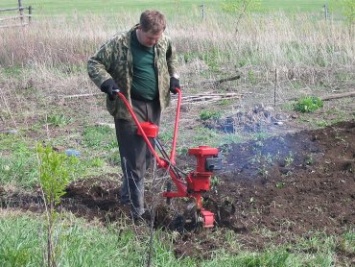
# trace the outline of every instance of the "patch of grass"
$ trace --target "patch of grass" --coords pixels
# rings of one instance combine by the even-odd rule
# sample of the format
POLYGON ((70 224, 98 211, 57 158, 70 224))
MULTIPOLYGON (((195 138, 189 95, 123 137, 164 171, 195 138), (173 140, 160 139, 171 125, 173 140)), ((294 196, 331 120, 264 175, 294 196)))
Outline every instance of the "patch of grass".
POLYGON ((304 159, 304 164, 308 165, 310 166, 314 164, 314 159, 312 154, 307 154, 304 159))
MULTIPOLYGON (((113 224, 105 227, 76 218, 72 214, 61 213, 61 219, 55 225, 53 231, 57 247, 57 265, 75 267, 96 266, 100 267, 121 266, 127 267, 146 266, 148 257, 149 235, 142 235, 138 239, 132 229, 123 223, 120 228, 113 224)), ((333 266, 333 252, 336 246, 334 238, 315 233, 314 237, 302 239, 298 245, 299 250, 289 249, 287 244, 280 246, 272 246, 266 250, 258 252, 247 252, 237 243, 238 237, 232 230, 225 235, 226 246, 231 246, 237 253, 231 254, 223 250, 216 250, 213 256, 209 259, 176 258, 171 248, 173 238, 165 233, 156 230, 154 234, 152 266, 162 266, 177 267, 181 266, 194 267, 203 265, 208 267, 221 266, 242 266, 255 267, 266 266, 281 267, 290 266, 294 267, 313 266, 333 266)), ((0 212, 0 235, 7 237, 0 240, 0 265, 5 267, 9 266, 43 266, 43 250, 46 238, 43 226, 44 217, 37 217, 26 215, 21 216, 9 214, 3 217, 0 212)), ((349 235, 345 235, 341 242, 353 242, 354 238, 353 232, 349 232, 349 235)))
POLYGON ((294 159, 293 153, 290 151, 289 154, 285 159, 285 165, 286 167, 291 165, 293 163, 294 159))
POLYGON ((211 119, 213 120, 217 120, 221 118, 221 112, 219 111, 208 110, 204 110, 202 111, 201 111, 200 115, 200 119, 203 120, 207 120, 211 119))
POLYGON ((173 137, 173 128, 168 128, 170 129, 165 129, 165 130, 160 132, 159 135, 159 139, 161 143, 170 143, 172 141, 173 137))
POLYGON ((196 133, 194 137, 193 135, 193 143, 197 145, 210 145, 214 146, 215 145, 219 137, 219 133, 214 130, 207 129, 204 127, 200 127, 196 129, 196 133))
MULTIPOLYGON (((6 184, 21 188, 30 188, 38 184, 38 163, 35 148, 18 135, 10 135, 0 134, 0 146, 3 148, 0 152, 0 184, 4 185, 6 184)), ((68 157, 67 164, 70 165, 70 181, 75 180, 80 177, 84 176, 93 169, 103 166, 103 161, 95 156, 91 158, 68 157)))
POLYGON ((114 149, 111 149, 107 156, 106 157, 106 161, 107 159, 108 163, 114 166, 116 166, 120 165, 121 160, 120 155, 118 149, 118 148, 114 149))
POLYGON ((223 99, 219 101, 218 100, 218 105, 221 106, 227 106, 227 107, 233 104, 234 102, 234 100, 230 99, 223 99))
POLYGON ((281 189, 285 187, 285 183, 283 182, 277 182, 275 185, 276 188, 281 189))
POLYGON ((324 120, 318 120, 315 122, 318 127, 325 127, 329 125, 330 125, 328 121, 324 120))
POLYGON ((104 162, 101 158, 97 157, 92 158, 89 162, 89 166, 94 167, 92 168, 98 167, 102 167, 104 166, 104 162))
MULTIPOLYGON (((136 242, 134 233, 129 230, 125 230, 118 234, 114 228, 105 229, 91 225, 89 228, 85 222, 71 218, 62 218, 61 223, 55 224, 54 229, 56 243, 58 248, 56 261, 58 266, 142 266, 145 254, 143 249, 144 243, 136 242)), ((0 248, 0 266, 43 266, 42 251, 45 244, 45 234, 42 230, 43 219, 25 216, 21 217, 8 217, 0 218, 0 235, 8 238, 2 240, 0 248)))
POLYGON ((114 130, 111 128, 107 126, 88 126, 84 129, 83 136, 83 140, 85 145, 90 148, 97 149, 105 149, 109 148, 109 149, 117 147, 117 143, 114 130))
POLYGON ((308 252, 312 254, 308 256, 314 260, 315 266, 332 266, 332 254, 336 247, 336 239, 332 236, 328 236, 323 233, 310 233, 310 235, 306 237, 299 239, 297 243, 294 248, 298 251, 308 252))
POLYGON ((242 137, 239 135, 235 133, 231 133, 233 134, 226 134, 220 135, 220 145, 222 145, 234 143, 240 143, 242 141, 242 137))
POLYGON ((32 186, 36 183, 38 175, 37 162, 34 150, 29 147, 27 143, 18 136, 0 134, 0 142, 2 149, 0 153, 0 184, 10 184, 27 188, 32 186))
POLYGON ((220 59, 220 53, 218 49, 214 47, 211 48, 203 54, 201 59, 207 64, 211 72, 216 72, 219 70, 220 66, 220 62, 219 57, 220 59))
POLYGON ((294 107, 295 110, 304 113, 308 113, 313 112, 318 109, 322 107, 323 107, 323 102, 320 98, 313 96, 307 96, 298 100, 294 107))
POLYGON ((355 253, 355 229, 349 231, 348 232, 343 234, 343 239, 341 243, 341 245, 342 249, 349 252, 350 253, 355 253))
POLYGON ((48 115, 45 120, 45 124, 46 122, 47 124, 59 127, 60 126, 64 126, 69 124, 73 122, 73 119, 70 117, 65 116, 67 115, 61 114, 50 114, 52 115, 48 115))

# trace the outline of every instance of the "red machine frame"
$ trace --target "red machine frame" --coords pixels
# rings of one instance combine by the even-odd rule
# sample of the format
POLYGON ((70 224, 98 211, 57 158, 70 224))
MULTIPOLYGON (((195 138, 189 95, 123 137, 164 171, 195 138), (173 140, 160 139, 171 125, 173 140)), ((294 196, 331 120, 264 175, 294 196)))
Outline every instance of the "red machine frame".
POLYGON ((171 152, 169 157, 157 139, 159 130, 158 126, 150 122, 139 122, 130 104, 122 93, 117 90, 117 94, 124 103, 138 128, 138 134, 141 135, 155 159, 158 167, 166 169, 176 187, 177 191, 172 191, 169 189, 161 194, 168 199, 168 203, 173 198, 185 197, 194 198, 196 205, 196 209, 200 216, 203 227, 210 228, 214 226, 215 217, 214 213, 203 208, 202 194, 205 192, 210 190, 210 181, 214 170, 219 168, 215 165, 216 161, 214 159, 218 159, 218 149, 207 146, 201 146, 189 149, 187 153, 196 157, 197 161, 196 169, 187 174, 180 171, 176 166, 175 158, 176 156, 176 145, 179 123, 182 95, 180 89, 176 89, 177 93, 177 106, 171 152), (151 143, 149 138, 153 138, 155 144, 163 156, 161 158, 151 143), (185 177, 185 180, 181 178, 182 173, 185 177))

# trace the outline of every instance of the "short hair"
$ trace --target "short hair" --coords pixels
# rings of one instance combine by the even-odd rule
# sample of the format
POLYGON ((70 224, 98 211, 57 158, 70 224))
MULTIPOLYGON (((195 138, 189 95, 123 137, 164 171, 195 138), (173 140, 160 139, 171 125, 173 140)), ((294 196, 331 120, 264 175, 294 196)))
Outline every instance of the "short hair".
POLYGON ((156 10, 146 10, 141 14, 140 19, 140 25, 141 29, 145 32, 150 32, 154 34, 158 33, 165 30, 166 26, 166 20, 164 15, 158 11, 156 10))

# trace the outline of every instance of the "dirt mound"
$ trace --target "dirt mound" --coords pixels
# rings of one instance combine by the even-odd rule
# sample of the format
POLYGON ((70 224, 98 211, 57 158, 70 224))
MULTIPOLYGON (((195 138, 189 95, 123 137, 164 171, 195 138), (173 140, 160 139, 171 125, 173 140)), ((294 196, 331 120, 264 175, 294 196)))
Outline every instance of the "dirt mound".
MULTIPOLYGON (((354 227, 355 217, 355 121, 341 123, 321 129, 250 141, 246 143, 227 145, 220 148, 223 159, 223 169, 217 173, 218 181, 215 187, 206 194, 205 206, 217 214, 216 231, 235 231, 241 235, 240 241, 246 247, 253 249, 262 249, 271 241, 281 243, 319 232, 330 234, 340 234, 354 227), (236 212, 223 214, 223 208, 229 205, 236 212), (274 234, 266 236, 262 234, 262 228, 274 234)), ((89 219, 98 218, 104 221, 114 221, 129 216, 127 209, 120 207, 118 200, 119 195, 118 182, 119 177, 113 173, 110 177, 95 177, 70 184, 67 188, 61 207, 89 219)), ((223 240, 211 235, 209 231, 195 232, 183 231, 175 242, 177 256, 187 255, 198 257, 209 257, 216 248, 225 246, 223 240)), ((41 205, 40 194, 33 196, 21 196, 1 190, 2 206, 17 206, 26 209, 36 206, 40 210, 41 205)), ((171 229, 173 215, 161 206, 156 225, 171 229)), ((146 192, 148 202, 153 196, 148 188, 146 192)), ((344 255, 351 260, 355 255, 344 255)), ((195 165, 194 160, 187 164, 195 165)), ((159 205, 164 205, 164 199, 159 205)))

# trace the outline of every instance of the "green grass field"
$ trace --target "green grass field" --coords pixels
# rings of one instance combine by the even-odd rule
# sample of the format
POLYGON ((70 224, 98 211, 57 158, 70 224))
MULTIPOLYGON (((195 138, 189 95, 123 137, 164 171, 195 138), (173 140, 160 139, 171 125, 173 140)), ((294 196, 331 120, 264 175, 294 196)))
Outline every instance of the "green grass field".
MULTIPOLYGON (((143 0, 127 1, 103 0, 98 1, 92 0, 78 0, 74 1, 66 0, 61 1, 49 0, 23 0, 23 6, 31 6, 35 9, 34 14, 39 14, 43 15, 50 14, 69 14, 73 12, 84 13, 88 13, 90 12, 99 14, 105 12, 112 13, 110 12, 135 11, 139 11, 150 8, 158 9, 168 13, 176 11, 185 12, 189 11, 192 9, 199 8, 203 5, 207 10, 210 9, 220 8, 224 1, 216 0, 186 0, 188 1, 178 0, 165 1, 159 0, 151 0, 147 1, 143 0)), ((324 4, 329 4, 330 0, 315 0, 311 1, 305 0, 261 0, 261 10, 264 12, 276 11, 295 12, 322 12, 324 4)), ((0 6, 0 8, 10 7, 14 7, 17 5, 17 1, 13 0, 2 0, 0 6)))

